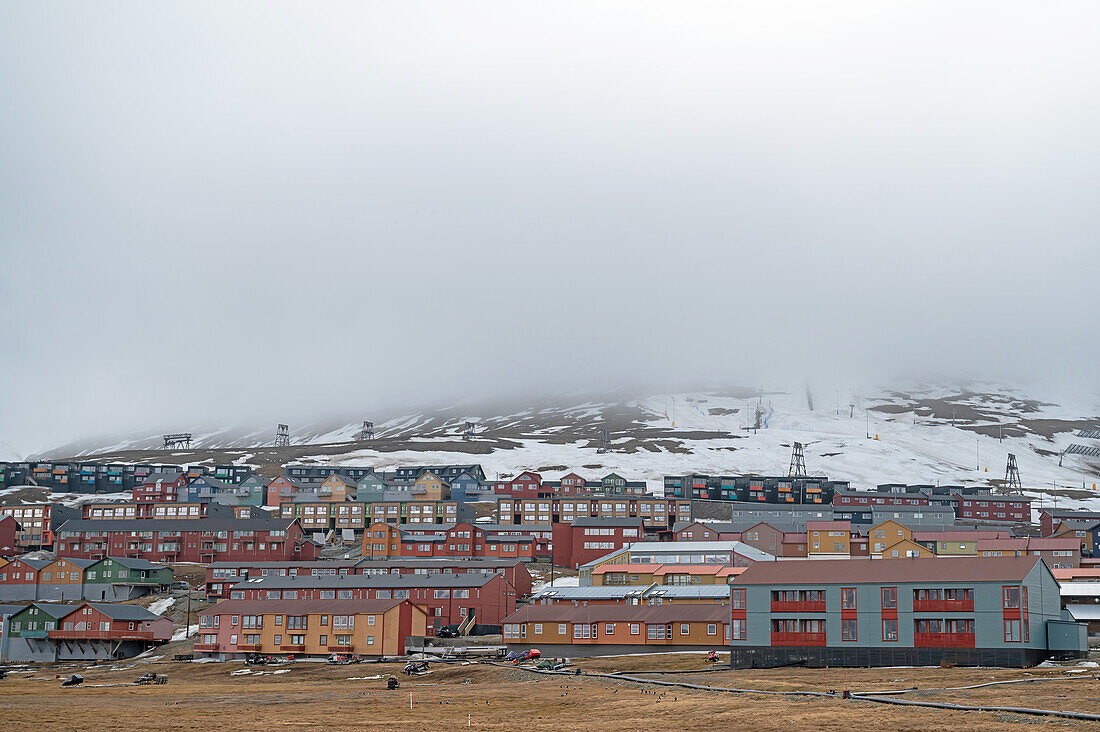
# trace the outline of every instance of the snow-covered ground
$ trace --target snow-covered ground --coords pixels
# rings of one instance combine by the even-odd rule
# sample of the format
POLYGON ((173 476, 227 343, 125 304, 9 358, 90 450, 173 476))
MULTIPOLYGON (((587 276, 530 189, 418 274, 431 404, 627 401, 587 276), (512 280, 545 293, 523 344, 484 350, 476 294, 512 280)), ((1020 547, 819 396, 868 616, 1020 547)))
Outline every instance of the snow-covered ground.
MULTIPOLYGON (((365 464, 383 471, 401 465, 481 463, 490 479, 514 475, 526 469, 541 470, 545 479, 557 479, 571 470, 595 478, 613 471, 633 480, 645 480, 652 492, 661 493, 664 475, 692 473, 786 475, 794 441, 804 444, 807 472, 850 482, 855 489, 868 489, 885 482, 986 485, 1004 477, 1008 453, 1016 455, 1025 492, 1047 505, 1053 500, 1043 492, 1055 489, 1085 491, 1082 498, 1057 497, 1058 506, 1100 509, 1100 471, 1080 456, 1066 456, 1059 466, 1059 454, 1071 443, 1091 442, 1074 434, 1079 427, 1100 424, 1100 395, 1075 396, 1056 404, 1044 394, 998 384, 969 384, 964 387, 933 384, 898 390, 817 390, 812 410, 806 388, 649 395, 638 399, 600 403, 589 401, 478 418, 479 434, 472 442, 459 442, 464 418, 449 411, 398 416, 375 424, 376 432, 391 440, 386 449, 372 449, 352 441, 361 426, 360 422, 293 429, 293 444, 347 443, 347 450, 295 457, 296 462, 365 464), (604 426, 611 431, 611 451, 598 453, 595 435, 604 426), (461 444, 463 448, 435 450, 414 448, 439 443, 461 444), (759 408, 763 429, 753 429, 759 408), (479 442, 492 451, 476 453, 479 442)), ((265 430, 217 427, 195 435, 201 445, 231 448, 262 445, 269 436, 265 430)), ((234 452, 233 462, 246 462, 255 455, 255 447, 234 452)), ((71 505, 106 497, 68 495, 64 500, 71 505)), ((141 440, 125 440, 117 446, 135 448, 141 440)))
POLYGON ((175 602, 175 598, 167 597, 168 598, 163 598, 152 603, 148 608, 149 611, 156 615, 163 615, 175 602))

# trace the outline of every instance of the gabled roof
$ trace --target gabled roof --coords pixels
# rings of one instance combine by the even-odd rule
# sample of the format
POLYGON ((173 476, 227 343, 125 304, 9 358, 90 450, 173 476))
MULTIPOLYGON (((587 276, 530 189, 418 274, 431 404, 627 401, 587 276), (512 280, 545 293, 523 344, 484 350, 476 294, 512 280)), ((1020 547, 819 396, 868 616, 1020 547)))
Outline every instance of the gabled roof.
POLYGON ((139 570, 162 570, 171 568, 162 565, 156 564, 145 559, 126 557, 117 557, 111 556, 97 561, 102 562, 108 559, 128 569, 139 570))
POLYGON ((40 570, 54 561, 54 559, 42 559, 28 558, 24 556, 19 556, 11 558, 11 563, 18 561, 23 563, 31 567, 36 570, 40 570))
POLYGON ((974 557, 911 559, 892 561, 866 558, 844 559, 825 561, 792 561, 761 563, 750 566, 733 582, 733 586, 754 585, 784 585, 795 584, 816 585, 846 582, 853 583, 891 583, 1023 580, 1041 559, 1037 556, 1015 557, 974 557))
POLYGON ((51 565, 61 561, 65 561, 75 566, 83 568, 87 568, 94 564, 95 564, 102 560, 89 559, 85 559, 73 557, 60 557, 50 562, 51 565))
POLYGON ((54 619, 60 618, 68 614, 81 605, 52 603, 34 602, 21 609, 24 610, 33 607, 37 608, 54 619))
POLYGON ((162 617, 139 605, 108 603, 99 603, 87 602, 86 605, 100 612, 114 620, 131 621, 145 621, 156 620, 162 617))

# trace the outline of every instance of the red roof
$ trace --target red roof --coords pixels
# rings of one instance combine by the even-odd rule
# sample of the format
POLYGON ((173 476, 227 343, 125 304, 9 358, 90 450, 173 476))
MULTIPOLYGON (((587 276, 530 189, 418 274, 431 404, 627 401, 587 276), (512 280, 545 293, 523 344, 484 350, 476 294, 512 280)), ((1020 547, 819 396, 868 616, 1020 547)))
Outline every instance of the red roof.
POLYGON ((670 564, 663 565, 652 574, 659 576, 669 574, 712 575, 716 575, 722 569, 724 565, 675 565, 670 564))
POLYGON ((730 584, 737 586, 752 584, 784 584, 881 583, 980 581, 1008 580, 1015 581, 1023 580, 1041 558, 1037 556, 1015 557, 965 557, 886 560, 865 558, 841 559, 824 561, 798 560, 755 563, 730 584))
POLYGON ((1085 568, 1056 568, 1051 570, 1057 580, 1062 581, 1066 581, 1081 578, 1100 578, 1100 568, 1085 568))

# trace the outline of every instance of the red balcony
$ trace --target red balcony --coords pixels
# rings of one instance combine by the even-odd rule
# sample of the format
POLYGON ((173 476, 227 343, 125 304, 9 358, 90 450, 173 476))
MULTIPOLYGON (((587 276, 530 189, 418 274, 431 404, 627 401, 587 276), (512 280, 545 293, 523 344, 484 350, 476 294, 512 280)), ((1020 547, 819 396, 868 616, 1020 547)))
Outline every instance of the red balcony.
POLYGON ((952 600, 948 599, 940 600, 932 600, 928 599, 924 600, 915 599, 913 608, 914 612, 973 612, 974 608, 973 598, 969 599, 960 599, 952 600))
POLYGON ((771 634, 771 644, 773 647, 778 646, 820 646, 822 647, 826 645, 826 633, 776 632, 774 630, 771 634))
POLYGON ((283 645, 279 647, 282 651, 292 653, 302 653, 306 650, 304 645, 283 645))
POLYGON ((826 602, 823 600, 811 601, 794 601, 772 600, 771 607, 771 612, 826 612, 826 602))
POLYGON ((154 633, 150 631, 137 631, 123 630, 113 631, 91 630, 75 630, 62 629, 49 631, 50 638, 59 639, 90 640, 100 639, 111 640, 154 640, 154 633))
POLYGON ((217 651, 219 647, 218 644, 214 644, 200 643, 196 642, 193 647, 194 651, 201 652, 210 652, 217 651))
POLYGON ((338 646, 328 645, 327 650, 331 652, 349 654, 354 652, 355 646, 338 646))
POLYGON ((971 633, 914 633, 914 647, 946 647, 969 648, 975 647, 975 635, 971 633))
POLYGON ((237 644, 236 648, 238 651, 247 652, 260 652, 263 648, 261 644, 237 644))

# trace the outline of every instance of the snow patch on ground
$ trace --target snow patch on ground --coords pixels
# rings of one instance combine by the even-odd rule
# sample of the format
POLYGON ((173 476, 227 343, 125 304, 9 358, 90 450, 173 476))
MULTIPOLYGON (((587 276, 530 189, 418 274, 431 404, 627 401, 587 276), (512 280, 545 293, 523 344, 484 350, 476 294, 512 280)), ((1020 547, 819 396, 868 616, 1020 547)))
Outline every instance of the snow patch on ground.
POLYGON ((156 601, 148 607, 149 611, 156 615, 163 615, 175 602, 175 598, 167 597, 156 601))
POLYGON ((557 577, 552 582, 537 583, 533 583, 533 591, 537 592, 547 588, 554 587, 558 588, 563 587, 579 587, 579 577, 557 577))
POLYGON ((176 631, 172 637, 171 641, 182 641, 187 639, 199 631, 199 624, 193 624, 186 629, 182 628, 176 631))

